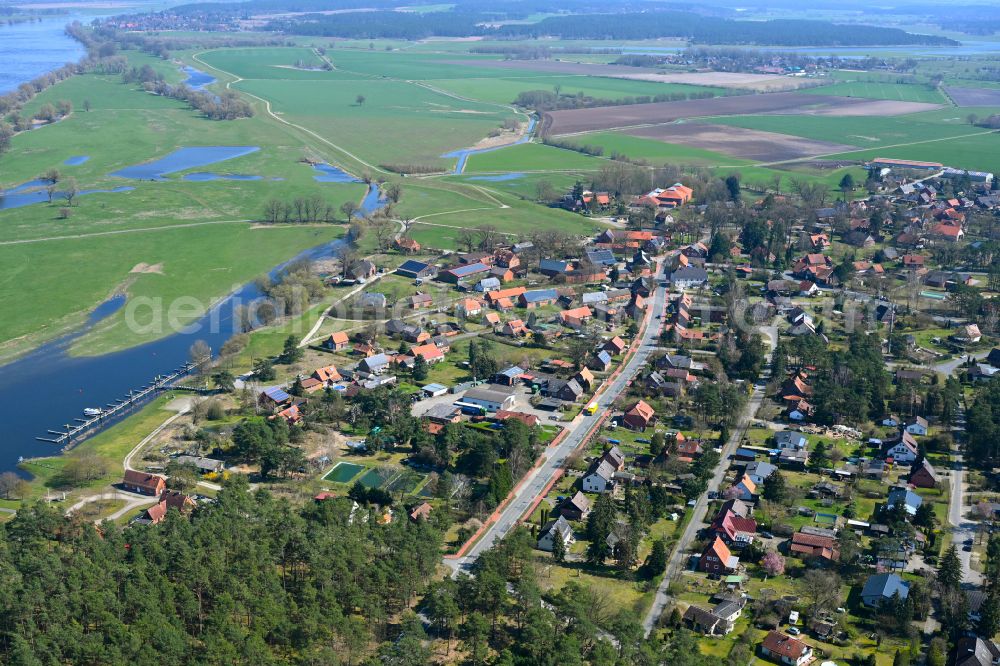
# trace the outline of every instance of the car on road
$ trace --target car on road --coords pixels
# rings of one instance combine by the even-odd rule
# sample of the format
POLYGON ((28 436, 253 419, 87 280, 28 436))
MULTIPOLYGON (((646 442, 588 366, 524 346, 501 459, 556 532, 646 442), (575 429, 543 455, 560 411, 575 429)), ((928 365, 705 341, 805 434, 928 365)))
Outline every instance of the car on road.
POLYGON ((962 549, 965 552, 971 552, 973 549, 971 545, 964 545, 962 549))
POLYGON ((716 491, 708 491, 708 499, 717 499, 718 497, 718 492, 716 491))
POLYGON ((964 541, 964 545, 968 545, 970 546, 974 544, 973 538, 968 538, 964 541))

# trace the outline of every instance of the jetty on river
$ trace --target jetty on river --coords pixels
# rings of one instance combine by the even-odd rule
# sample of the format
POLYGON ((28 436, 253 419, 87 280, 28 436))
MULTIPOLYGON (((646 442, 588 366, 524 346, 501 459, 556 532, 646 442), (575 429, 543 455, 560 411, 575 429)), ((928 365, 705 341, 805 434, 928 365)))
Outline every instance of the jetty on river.
POLYGON ((86 418, 76 418, 77 424, 65 424, 62 430, 48 430, 49 436, 37 436, 36 440, 67 446, 72 444, 74 440, 110 422, 116 416, 136 405, 140 404, 156 393, 169 387, 178 380, 189 374, 199 364, 188 362, 166 375, 157 375, 151 383, 137 390, 130 390, 128 395, 115 402, 109 403, 102 410, 100 414, 86 418))

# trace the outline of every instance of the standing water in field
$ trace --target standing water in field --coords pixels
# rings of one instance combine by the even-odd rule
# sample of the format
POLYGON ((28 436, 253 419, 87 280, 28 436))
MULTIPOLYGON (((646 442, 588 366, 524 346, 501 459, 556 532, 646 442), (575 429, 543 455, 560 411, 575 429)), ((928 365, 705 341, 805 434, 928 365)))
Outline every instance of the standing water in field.
POLYGON ((527 128, 523 136, 516 141, 511 143, 487 148, 475 149, 464 149, 443 154, 441 158, 457 158, 457 163, 452 173, 457 175, 464 172, 469 157, 476 154, 480 154, 490 152, 517 145, 521 145, 530 142, 536 125, 536 119, 531 117, 527 128))
POLYGON ((84 155, 80 156, 73 156, 66 159, 62 164, 69 166, 78 166, 83 164, 87 162, 91 157, 84 155))
POLYGON ((109 175, 118 177, 142 180, 163 180, 163 176, 193 168, 202 167, 219 162, 244 156, 261 150, 256 146, 202 146, 181 148, 157 160, 124 168, 109 175))
POLYGON ((186 66, 181 69, 189 76, 183 83, 193 90, 203 90, 206 86, 210 85, 217 80, 208 74, 190 66, 186 66))

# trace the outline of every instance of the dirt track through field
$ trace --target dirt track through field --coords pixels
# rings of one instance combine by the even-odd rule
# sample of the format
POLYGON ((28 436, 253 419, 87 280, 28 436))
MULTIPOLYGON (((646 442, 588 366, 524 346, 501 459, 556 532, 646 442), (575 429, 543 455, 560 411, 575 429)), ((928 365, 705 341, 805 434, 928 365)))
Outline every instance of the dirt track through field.
POLYGON ((614 129, 625 129, 667 124, 681 119, 690 118, 768 113, 777 114, 861 115, 889 116, 938 109, 940 105, 910 102, 893 102, 833 96, 807 95, 788 92, 721 97, 708 99, 553 111, 545 114, 544 131, 554 136, 614 129))
POLYGON ((630 130, 624 133, 637 137, 694 147, 757 162, 772 162, 854 150, 854 146, 807 139, 795 136, 749 129, 695 122, 691 123, 652 126, 630 130))

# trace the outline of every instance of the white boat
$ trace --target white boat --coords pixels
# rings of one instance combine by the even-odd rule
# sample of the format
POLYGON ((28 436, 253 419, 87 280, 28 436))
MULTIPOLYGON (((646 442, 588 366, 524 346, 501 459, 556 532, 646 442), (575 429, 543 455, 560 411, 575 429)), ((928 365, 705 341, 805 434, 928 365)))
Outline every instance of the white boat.
POLYGON ((85 416, 98 416, 102 414, 103 410, 99 408, 84 408, 83 412, 85 416))

